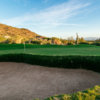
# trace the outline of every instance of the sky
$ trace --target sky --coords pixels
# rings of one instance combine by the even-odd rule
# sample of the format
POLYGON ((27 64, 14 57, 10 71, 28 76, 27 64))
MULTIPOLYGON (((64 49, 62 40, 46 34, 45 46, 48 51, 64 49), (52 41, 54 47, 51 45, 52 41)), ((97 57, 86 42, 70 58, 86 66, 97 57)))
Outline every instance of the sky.
POLYGON ((0 0, 0 23, 6 24, 9 25, 20 28, 26 28, 32 31, 44 36, 51 37, 67 38, 71 36, 75 37, 77 32, 81 37, 100 37, 100 0, 0 0))

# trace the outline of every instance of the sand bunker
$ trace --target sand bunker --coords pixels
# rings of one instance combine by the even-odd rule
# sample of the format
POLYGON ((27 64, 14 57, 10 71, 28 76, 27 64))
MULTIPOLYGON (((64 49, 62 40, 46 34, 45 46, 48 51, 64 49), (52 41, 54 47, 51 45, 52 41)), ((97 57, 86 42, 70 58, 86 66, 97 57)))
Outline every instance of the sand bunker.
POLYGON ((56 94, 61 94, 77 92, 78 91, 93 87, 95 85, 100 85, 100 74, 95 72, 79 69, 66 69, 50 68, 38 66, 21 63, 3 62, 1 62, 0 65, 0 100, 32 100, 35 98, 40 98, 42 99, 47 97, 52 96, 56 94))

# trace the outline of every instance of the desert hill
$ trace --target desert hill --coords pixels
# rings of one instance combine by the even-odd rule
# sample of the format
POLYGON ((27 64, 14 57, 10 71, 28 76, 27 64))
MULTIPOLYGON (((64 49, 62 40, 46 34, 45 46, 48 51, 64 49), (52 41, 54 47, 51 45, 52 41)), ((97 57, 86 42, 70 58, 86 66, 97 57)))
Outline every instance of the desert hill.
MULTIPOLYGON (((20 41, 19 42, 19 44, 22 39, 26 40, 39 36, 37 33, 36 35, 36 33, 24 28, 18 28, 10 26, 3 24, 0 23, 0 37, 1 39, 0 40, 4 40, 9 38, 12 39, 16 40, 16 39, 20 41)), ((17 42, 18 42, 18 41, 17 41, 17 42)))
POLYGON ((36 33, 24 28, 18 28, 10 26, 3 24, 0 23, 0 43, 6 43, 10 44, 15 43, 19 44, 22 43, 26 43, 41 44, 53 44, 51 43, 55 44, 59 44, 60 43, 61 44, 60 40, 55 38, 53 40, 50 38, 36 34, 36 33))

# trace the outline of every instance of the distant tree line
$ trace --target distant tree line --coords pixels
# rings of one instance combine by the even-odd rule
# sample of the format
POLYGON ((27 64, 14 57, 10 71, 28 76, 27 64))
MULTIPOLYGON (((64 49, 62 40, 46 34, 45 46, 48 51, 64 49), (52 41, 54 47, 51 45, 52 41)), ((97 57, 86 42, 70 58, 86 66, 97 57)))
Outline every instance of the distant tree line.
POLYGON ((0 43, 15 44, 21 44, 25 43, 30 44, 38 44, 42 45, 46 44, 51 45, 71 45, 86 44, 95 44, 100 45, 100 39, 98 39, 94 41, 86 41, 83 37, 79 37, 78 32, 76 35, 76 39, 75 39, 72 37, 66 38, 68 39, 63 39, 55 37, 50 38, 38 36, 32 38, 26 39, 28 38, 24 38, 19 35, 11 37, 9 36, 0 36, 0 43))

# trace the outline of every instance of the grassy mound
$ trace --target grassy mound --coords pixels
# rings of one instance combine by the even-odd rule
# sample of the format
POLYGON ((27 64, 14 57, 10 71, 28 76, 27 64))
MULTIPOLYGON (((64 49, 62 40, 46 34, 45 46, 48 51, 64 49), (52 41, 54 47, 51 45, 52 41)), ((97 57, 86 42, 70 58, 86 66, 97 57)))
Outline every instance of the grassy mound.
POLYGON ((53 96, 49 98, 45 99, 46 100, 100 100, 100 86, 95 86, 94 88, 86 90, 86 91, 74 93, 75 94, 68 95, 66 94, 53 96))

